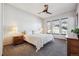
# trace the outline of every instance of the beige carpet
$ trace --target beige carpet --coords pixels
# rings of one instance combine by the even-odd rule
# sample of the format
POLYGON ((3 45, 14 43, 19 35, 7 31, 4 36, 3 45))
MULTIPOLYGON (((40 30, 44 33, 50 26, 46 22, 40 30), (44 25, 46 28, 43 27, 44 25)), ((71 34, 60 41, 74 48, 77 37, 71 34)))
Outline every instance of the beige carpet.
POLYGON ((11 45, 5 46, 3 49, 3 56, 66 56, 67 54, 67 45, 65 40, 61 39, 55 39, 55 42, 50 42, 47 44, 37 52, 34 51, 36 50, 35 46, 31 45, 27 43, 25 43, 18 45, 15 46, 11 45))

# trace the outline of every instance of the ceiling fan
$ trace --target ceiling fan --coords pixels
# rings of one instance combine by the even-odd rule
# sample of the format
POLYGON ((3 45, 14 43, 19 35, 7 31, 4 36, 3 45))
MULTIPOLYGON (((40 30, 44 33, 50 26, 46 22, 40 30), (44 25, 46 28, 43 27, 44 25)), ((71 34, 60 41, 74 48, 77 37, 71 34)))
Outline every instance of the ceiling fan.
POLYGON ((48 12, 48 5, 46 4, 44 5, 44 9, 41 13, 40 11, 39 14, 44 13, 51 14, 53 13, 48 12))

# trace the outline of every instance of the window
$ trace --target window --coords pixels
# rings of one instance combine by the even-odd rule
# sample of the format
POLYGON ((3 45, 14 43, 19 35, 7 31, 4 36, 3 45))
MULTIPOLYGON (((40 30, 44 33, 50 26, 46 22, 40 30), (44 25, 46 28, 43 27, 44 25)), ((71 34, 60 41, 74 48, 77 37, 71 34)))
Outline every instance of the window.
POLYGON ((67 34, 67 19, 69 18, 63 18, 59 19, 50 21, 47 22, 48 32, 47 30, 48 33, 59 34, 67 34))
POLYGON ((78 27, 78 12, 76 15, 75 26, 76 27, 78 27))
POLYGON ((52 21, 52 32, 56 34, 59 34, 60 33, 59 29, 60 27, 59 20, 54 20, 56 21, 52 21))
POLYGON ((67 19, 61 19, 61 34, 67 34, 67 19))
POLYGON ((47 29, 48 29, 47 33, 51 33, 51 22, 49 20, 47 23, 47 29))

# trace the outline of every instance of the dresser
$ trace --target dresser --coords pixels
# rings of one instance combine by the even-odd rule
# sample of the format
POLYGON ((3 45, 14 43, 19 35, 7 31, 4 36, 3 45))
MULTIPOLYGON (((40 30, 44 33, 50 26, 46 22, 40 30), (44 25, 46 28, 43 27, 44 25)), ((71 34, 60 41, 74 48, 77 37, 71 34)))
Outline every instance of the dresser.
POLYGON ((70 56, 79 56, 79 39, 73 38, 67 38, 67 55, 70 56))

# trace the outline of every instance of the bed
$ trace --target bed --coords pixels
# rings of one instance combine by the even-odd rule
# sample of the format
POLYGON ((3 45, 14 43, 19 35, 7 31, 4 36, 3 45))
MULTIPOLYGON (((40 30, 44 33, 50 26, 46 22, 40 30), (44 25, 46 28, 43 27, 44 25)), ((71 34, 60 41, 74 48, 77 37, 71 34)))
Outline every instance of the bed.
POLYGON ((52 34, 35 34, 31 35, 27 35, 29 36, 25 35, 25 39, 24 40, 34 45, 35 47, 36 45, 37 50, 36 48, 36 52, 40 50, 41 46, 42 47, 47 43, 51 41, 54 41, 54 38, 52 34))
MULTIPOLYGON (((49 42, 54 41, 54 38, 52 34, 25 34, 24 37, 26 38, 23 40, 34 45, 35 47, 36 45, 36 52, 40 50, 40 48, 42 48, 45 44, 49 42)), ((5 38, 4 43, 4 45, 12 44, 13 42, 13 38, 12 40, 13 36, 19 36, 23 34, 19 33, 18 34, 14 35, 16 34, 12 35, 5 35, 7 36, 3 38, 5 38)))

